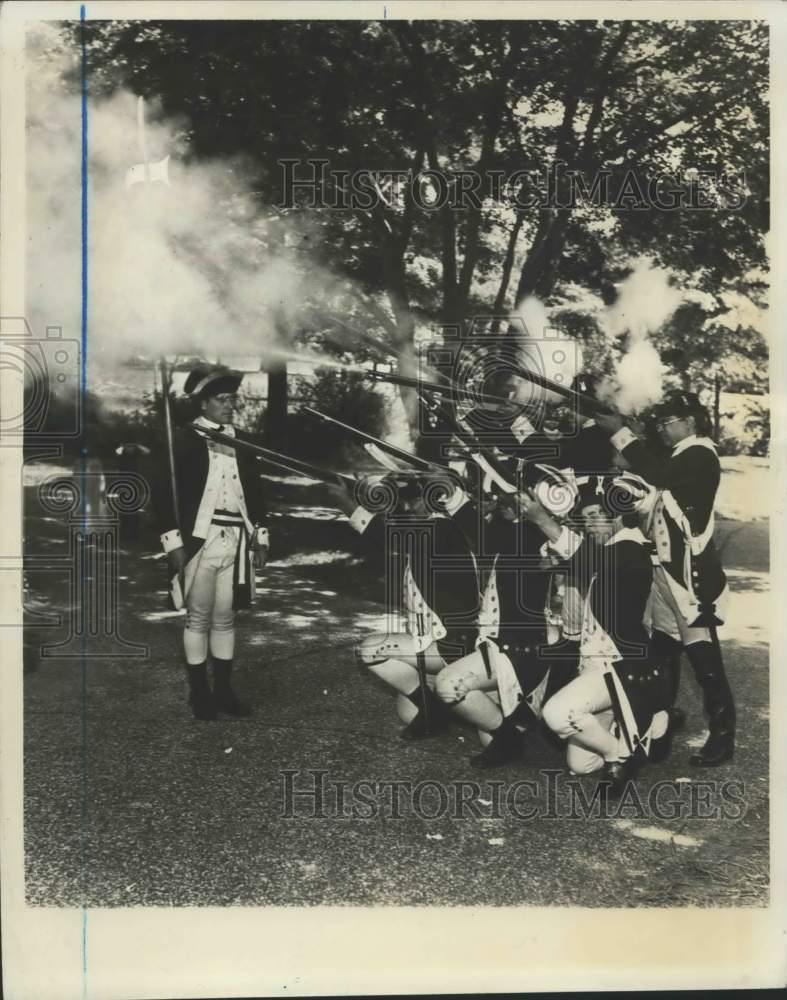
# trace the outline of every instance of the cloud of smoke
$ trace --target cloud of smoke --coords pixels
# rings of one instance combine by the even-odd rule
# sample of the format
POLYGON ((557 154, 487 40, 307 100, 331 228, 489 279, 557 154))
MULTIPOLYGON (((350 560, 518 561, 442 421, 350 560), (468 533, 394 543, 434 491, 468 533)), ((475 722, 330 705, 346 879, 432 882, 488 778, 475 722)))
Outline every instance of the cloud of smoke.
POLYGON ((613 375, 602 384, 598 395, 624 414, 639 412, 658 401, 663 393, 663 378, 665 370, 657 351, 649 339, 649 335, 657 330, 669 319, 684 300, 683 293, 669 281, 669 272, 655 266, 649 258, 641 257, 632 261, 633 271, 618 287, 618 296, 615 302, 600 313, 599 319, 603 329, 612 338, 625 338, 623 355, 617 361, 613 375))
MULTIPOLYGON (((528 296, 519 303, 513 314, 514 324, 523 328, 520 363, 524 367, 541 374, 561 385, 569 387, 573 378, 582 369, 582 352, 580 346, 551 320, 545 305, 536 296, 528 296)), ((563 397, 557 393, 541 389, 535 389, 528 384, 521 387, 531 398, 536 393, 541 403, 553 403, 562 401, 563 397)))
MULTIPOLYGON (((307 277, 283 249, 288 237, 280 219, 265 214, 254 201, 239 162, 199 163, 183 159, 184 133, 176 122, 162 122, 148 105, 145 138, 149 163, 170 155, 170 184, 157 181, 126 186, 126 171, 144 161, 135 95, 122 91, 89 102, 88 131, 88 352, 89 382, 137 354, 152 358, 162 354, 211 356, 258 355, 281 338, 307 294, 307 277)), ((81 109, 79 96, 63 83, 69 60, 57 46, 54 27, 39 24, 28 38, 27 263, 28 316, 36 333, 51 325, 62 326, 64 337, 78 337, 81 324, 81 109)), ((320 294, 320 271, 315 266, 308 271, 308 293, 320 294)))

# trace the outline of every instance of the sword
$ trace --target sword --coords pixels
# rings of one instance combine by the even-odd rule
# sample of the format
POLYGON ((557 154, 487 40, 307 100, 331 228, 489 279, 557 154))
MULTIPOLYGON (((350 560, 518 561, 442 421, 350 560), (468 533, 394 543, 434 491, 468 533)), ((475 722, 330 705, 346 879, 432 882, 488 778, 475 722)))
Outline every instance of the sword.
POLYGON ((634 753, 634 749, 632 736, 629 732, 624 715, 623 710, 611 672, 604 670, 604 677, 612 705, 614 714, 617 721, 624 736, 626 744, 632 756, 634 753))

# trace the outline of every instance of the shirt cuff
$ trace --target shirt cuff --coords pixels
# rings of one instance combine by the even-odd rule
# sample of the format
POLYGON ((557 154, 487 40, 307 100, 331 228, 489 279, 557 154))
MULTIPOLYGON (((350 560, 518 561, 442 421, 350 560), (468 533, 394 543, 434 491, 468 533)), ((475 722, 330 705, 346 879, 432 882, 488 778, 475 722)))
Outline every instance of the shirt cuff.
POLYGON ((548 546, 555 552, 564 559, 570 559, 582 544, 582 536, 564 525, 558 538, 554 541, 549 541, 548 546))
POLYGON ((636 436, 629 427, 623 427, 613 434, 610 439, 611 443, 617 450, 622 452, 629 444, 638 440, 636 436))
POLYGON ((255 530, 255 542, 257 546, 270 546, 270 537, 268 528, 263 526, 257 526, 255 530))
POLYGON ((349 518, 349 522, 352 528, 360 534, 364 532, 373 519, 374 515, 362 506, 358 506, 349 518))
POLYGON ((470 499, 469 495, 458 486, 446 503, 444 508, 447 515, 452 516, 458 512, 470 499))
POLYGON ((167 554, 174 550, 182 547, 183 545, 181 534, 177 528, 170 531, 163 533, 160 538, 165 554, 167 554))

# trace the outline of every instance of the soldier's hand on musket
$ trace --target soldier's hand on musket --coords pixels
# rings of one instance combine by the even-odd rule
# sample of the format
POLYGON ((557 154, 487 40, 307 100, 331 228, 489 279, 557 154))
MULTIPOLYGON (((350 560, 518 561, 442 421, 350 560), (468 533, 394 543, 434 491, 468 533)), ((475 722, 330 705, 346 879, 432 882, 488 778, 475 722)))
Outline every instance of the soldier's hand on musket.
POLYGON ((561 525, 529 488, 516 494, 520 516, 536 526, 544 535, 548 539, 554 541, 561 535, 561 525))
POLYGON ((519 513, 524 518, 532 523, 537 525, 548 520, 552 520, 551 516, 531 490, 527 489, 516 493, 516 501, 519 513))
POLYGON ((167 558, 171 577, 177 576, 179 581, 182 593, 185 589, 185 576, 186 554, 184 546, 172 550, 167 554, 167 558))
POLYGON ((357 501, 347 482, 343 480, 327 484, 326 491, 336 507, 342 512, 348 515, 352 514, 358 505, 357 501))
POLYGON ((623 417, 617 413, 612 413, 600 412, 595 415, 595 421, 598 426, 611 435, 613 435, 623 427, 625 422, 623 417))
POLYGON ((262 544, 255 541, 252 544, 252 551, 254 559, 254 564, 257 569, 262 569, 265 565, 267 561, 269 550, 269 546, 266 544, 262 544))
POLYGON ((186 561, 185 548, 181 546, 170 551, 167 555, 171 575, 182 573, 185 568, 186 561))

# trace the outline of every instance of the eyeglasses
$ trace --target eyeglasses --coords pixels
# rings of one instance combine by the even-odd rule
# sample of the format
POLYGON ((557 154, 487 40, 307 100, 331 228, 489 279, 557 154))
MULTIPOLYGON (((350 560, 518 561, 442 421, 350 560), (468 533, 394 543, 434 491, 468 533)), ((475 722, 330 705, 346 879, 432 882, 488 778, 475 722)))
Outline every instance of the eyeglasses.
POLYGON ((675 422, 681 421, 684 418, 677 416, 657 421, 657 428, 663 428, 675 422))

